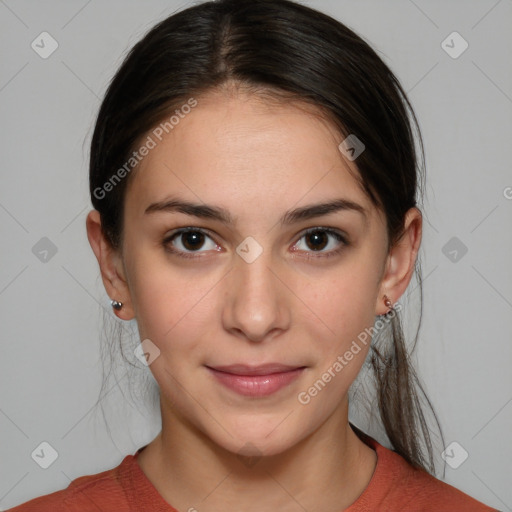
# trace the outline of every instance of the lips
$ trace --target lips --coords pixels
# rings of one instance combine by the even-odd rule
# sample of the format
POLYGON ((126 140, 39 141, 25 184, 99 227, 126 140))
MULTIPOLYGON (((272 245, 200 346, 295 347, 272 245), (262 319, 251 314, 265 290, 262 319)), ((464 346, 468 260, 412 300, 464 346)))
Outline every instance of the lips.
POLYGON ((208 366, 206 367, 216 382, 221 384, 232 392, 254 398, 261 398, 269 396, 289 386, 300 377, 306 367, 304 366, 285 365, 278 363, 271 363, 263 365, 254 366, 239 364, 212 367, 208 366))
POLYGON ((236 364, 224 366, 207 366, 210 368, 217 371, 235 375, 250 376, 258 376, 269 375, 279 373, 284 373, 303 368, 305 366, 299 366, 285 365, 278 363, 269 363, 264 365, 254 366, 240 364, 236 364))

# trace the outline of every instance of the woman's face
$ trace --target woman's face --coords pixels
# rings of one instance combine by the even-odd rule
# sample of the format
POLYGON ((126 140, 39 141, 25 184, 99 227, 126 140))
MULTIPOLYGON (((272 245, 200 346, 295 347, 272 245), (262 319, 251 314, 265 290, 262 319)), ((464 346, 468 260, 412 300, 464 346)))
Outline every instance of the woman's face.
POLYGON ((346 414, 347 392, 363 363, 370 344, 361 343, 361 333, 373 326, 376 314, 383 314, 381 279, 385 270, 387 241, 384 218, 373 206, 349 171, 356 172, 356 162, 347 161, 338 148, 342 138, 325 122, 289 104, 278 106, 245 94, 218 94, 200 97, 196 106, 159 142, 140 163, 126 192, 124 218, 123 270, 130 296, 123 298, 134 312, 142 340, 149 339, 160 352, 149 366, 161 390, 163 420, 181 421, 198 429, 217 444, 233 452, 251 454, 250 444, 259 454, 272 455, 293 446, 324 424, 328 419, 346 414), (236 377, 214 372, 209 368, 233 365, 258 366, 272 363, 303 369, 276 377, 236 377), (198 216, 160 206, 171 200, 196 205, 198 216), (312 207, 341 200, 356 204, 358 208, 341 208, 307 213, 312 207), (177 230, 193 227, 193 233, 172 236, 177 230))

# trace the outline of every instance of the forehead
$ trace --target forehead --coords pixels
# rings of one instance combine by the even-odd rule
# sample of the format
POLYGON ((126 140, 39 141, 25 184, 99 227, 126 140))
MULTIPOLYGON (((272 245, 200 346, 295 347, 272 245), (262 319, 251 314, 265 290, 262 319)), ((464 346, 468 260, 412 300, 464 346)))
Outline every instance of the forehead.
POLYGON ((369 210, 372 206, 357 179, 358 173, 355 163, 344 158, 337 147, 344 138, 333 125, 308 108, 289 103, 266 102, 254 95, 217 93, 197 98, 197 105, 188 113, 175 116, 172 129, 149 132, 148 136, 152 138, 154 146, 139 164, 129 183, 125 204, 136 215, 141 215, 148 204, 175 193, 193 200, 217 204, 231 210, 259 211, 263 208, 280 211, 298 203, 310 203, 320 198, 342 196, 362 204, 369 210))

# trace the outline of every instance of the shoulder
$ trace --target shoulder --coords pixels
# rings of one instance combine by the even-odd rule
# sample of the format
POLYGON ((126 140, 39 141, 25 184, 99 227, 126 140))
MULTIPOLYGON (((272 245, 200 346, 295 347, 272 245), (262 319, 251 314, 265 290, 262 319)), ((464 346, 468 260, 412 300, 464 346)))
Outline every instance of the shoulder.
POLYGON ((108 511, 115 510, 121 512, 130 510, 123 488, 122 481, 132 464, 133 455, 127 455, 123 460, 120 465, 112 469, 92 475, 81 476, 72 481, 67 488, 52 493, 37 497, 8 510, 7 512, 59 512, 108 511))
POLYGON ((454 487, 422 470, 414 468, 399 455, 389 450, 388 456, 396 471, 393 475, 394 485, 390 490, 388 499, 389 503, 400 502, 410 510, 425 511, 434 509, 440 512, 444 511, 463 510, 467 512, 482 512, 494 510, 454 487))
POLYGON ((346 512, 393 511, 405 510, 409 512, 419 512, 435 510, 439 512, 462 510, 466 512, 491 512, 496 510, 478 501, 454 487, 434 477, 423 470, 414 468, 401 456, 371 438, 365 442, 377 451, 378 461, 374 474, 368 486, 359 498, 346 512))

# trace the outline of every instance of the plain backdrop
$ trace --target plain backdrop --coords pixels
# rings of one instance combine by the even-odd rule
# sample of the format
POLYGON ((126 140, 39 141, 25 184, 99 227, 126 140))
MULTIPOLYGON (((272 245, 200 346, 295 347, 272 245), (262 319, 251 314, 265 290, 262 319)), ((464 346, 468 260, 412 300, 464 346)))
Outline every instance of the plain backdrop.
MULTIPOLYGON (((93 411, 100 387, 103 311, 116 325, 85 230, 85 217, 91 206, 88 194, 88 146, 102 95, 127 50, 156 22, 191 3, 177 0, 66 0, 56 1, 0 0, 0 99, 1 147, 0 226, 1 231, 0 314, 2 353, 0 364, 0 506, 5 509, 39 495, 62 489, 74 478, 112 468, 158 433, 160 417, 130 406, 122 393, 126 380, 112 386, 104 401, 111 433, 93 411), (57 457, 47 469, 41 468, 34 453, 43 449, 57 457), (57 50, 45 57, 40 39, 45 38, 44 51, 57 50)), ((427 183, 422 258, 424 285, 424 314, 416 356, 420 374, 441 421, 451 457, 463 462, 455 469, 447 465, 444 480, 499 510, 512 510, 512 373, 512 169, 512 66, 512 0, 396 0, 310 0, 305 3, 333 15, 365 38, 399 77, 418 115, 426 144, 427 183)))

